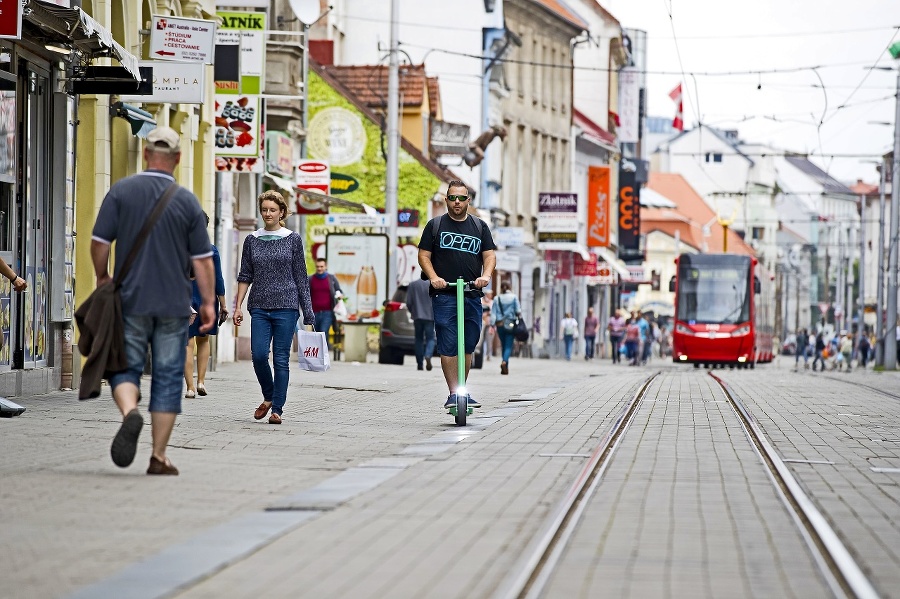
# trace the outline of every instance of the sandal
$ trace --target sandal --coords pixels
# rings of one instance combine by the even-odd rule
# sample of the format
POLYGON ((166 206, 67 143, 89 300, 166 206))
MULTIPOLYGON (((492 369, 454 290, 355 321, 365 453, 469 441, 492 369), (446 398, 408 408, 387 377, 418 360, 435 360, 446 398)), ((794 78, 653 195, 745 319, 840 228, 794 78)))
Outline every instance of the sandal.
POLYGON ((189 390, 185 393, 184 397, 190 399, 195 398, 196 395, 194 390, 189 390))
POLYGON ((271 424, 280 424, 282 423, 282 419, 280 415, 275 413, 272 413, 268 421, 270 425, 271 424))
POLYGON ((207 395, 207 391, 204 384, 202 383, 198 383, 197 388, 197 394, 200 396, 205 396, 207 395))
POLYGON ((258 408, 255 410, 254 417, 256 420, 260 420, 264 418, 268 413, 271 406, 271 402, 264 402, 260 404, 258 408))

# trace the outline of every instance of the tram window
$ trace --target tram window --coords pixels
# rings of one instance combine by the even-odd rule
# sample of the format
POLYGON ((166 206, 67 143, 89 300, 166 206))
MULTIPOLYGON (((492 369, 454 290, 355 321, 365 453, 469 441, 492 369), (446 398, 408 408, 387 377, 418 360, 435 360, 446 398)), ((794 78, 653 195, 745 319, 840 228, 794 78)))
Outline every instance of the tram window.
POLYGON ((675 285, 676 277, 672 276, 669 282, 669 292, 675 292, 675 285))
POLYGON ((761 292, 761 284, 760 279, 756 276, 754 276, 754 294, 760 294, 761 292))

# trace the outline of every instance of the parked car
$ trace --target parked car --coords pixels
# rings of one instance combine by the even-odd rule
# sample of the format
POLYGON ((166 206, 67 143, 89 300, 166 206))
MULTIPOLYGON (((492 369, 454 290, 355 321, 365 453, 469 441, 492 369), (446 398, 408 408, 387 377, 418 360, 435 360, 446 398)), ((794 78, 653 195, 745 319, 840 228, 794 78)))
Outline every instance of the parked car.
POLYGON ((797 347, 796 344, 796 335, 790 333, 786 338, 782 345, 781 351, 782 355, 795 355, 797 347))
MULTIPOLYGON (((405 355, 415 355, 415 333, 413 320, 405 303, 407 286, 398 286, 391 300, 384 303, 380 334, 379 357, 379 363, 388 364, 403 365, 405 355)), ((472 368, 482 368, 483 358, 481 348, 483 339, 479 339, 479 343, 473 356, 472 368)))

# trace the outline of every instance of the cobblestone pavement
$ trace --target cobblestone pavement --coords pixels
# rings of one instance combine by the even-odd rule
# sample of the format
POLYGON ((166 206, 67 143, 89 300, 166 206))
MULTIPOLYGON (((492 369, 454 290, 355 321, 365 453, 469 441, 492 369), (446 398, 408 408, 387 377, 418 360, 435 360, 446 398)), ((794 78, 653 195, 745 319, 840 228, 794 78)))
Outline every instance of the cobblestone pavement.
MULTIPOLYGON (((406 367, 337 363, 325 374, 293 371, 284 425, 273 426, 251 419, 260 398, 250 363, 226 365, 208 376, 209 397, 187 400, 172 437, 170 457, 183 473, 178 477, 146 477, 150 431, 143 431, 135 465, 122 471, 110 463, 107 449, 121 419, 110 398, 78 403, 73 392, 17 400, 29 409, 22 417, 0 420, 0 559, 5 571, 0 597, 297 597, 490 597, 559 501, 619 411, 654 370, 663 369, 671 382, 659 384, 657 400, 645 403, 604 486, 623 490, 621 496, 604 497, 606 518, 615 509, 609 548, 639 547, 639 556, 666 561, 665 543, 685 544, 733 566, 720 572, 697 561, 692 568, 650 561, 637 568, 602 559, 604 587, 663 596, 674 582, 691 589, 688 572, 707 572, 696 583, 695 594, 710 596, 790 595, 821 596, 818 580, 772 499, 735 417, 705 395, 706 374, 658 362, 645 369, 582 361, 512 360, 510 376, 500 376, 497 360, 473 372, 470 388, 484 406, 462 430, 439 408, 447 394, 439 371, 419 372, 408 358, 406 367), (603 567, 620 568, 637 585, 610 578, 603 567), (691 534, 701 524, 706 534, 691 534)), ((834 454, 836 465, 790 464, 885 597, 897 590, 896 485, 898 474, 869 471, 866 456, 852 457, 843 445, 870 449, 880 468, 900 467, 882 426, 896 428, 900 404, 861 386, 900 382, 900 374, 839 373, 854 386, 773 364, 750 371, 719 371, 746 403, 784 457, 834 454), (840 414, 883 415, 874 428, 832 412, 840 401, 840 414), (800 440, 815 440, 816 454, 799 447, 800 440), (880 429, 882 443, 858 438, 880 429)), ((577 557, 589 565, 596 555, 577 557)))

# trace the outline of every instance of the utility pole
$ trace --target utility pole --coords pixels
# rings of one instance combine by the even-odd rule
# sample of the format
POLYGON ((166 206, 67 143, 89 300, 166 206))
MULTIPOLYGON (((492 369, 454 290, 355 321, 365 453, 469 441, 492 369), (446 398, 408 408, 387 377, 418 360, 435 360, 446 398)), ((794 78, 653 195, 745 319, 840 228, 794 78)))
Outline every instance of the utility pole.
POLYGON ((880 213, 879 220, 879 231, 877 251, 875 259, 878 268, 877 275, 876 306, 876 332, 875 365, 880 367, 884 365, 884 253, 885 245, 884 241, 885 221, 885 189, 886 165, 883 159, 880 168, 879 209, 880 213))
POLYGON ((892 172, 892 182, 889 231, 891 236, 889 247, 887 305, 884 357, 884 369, 895 370, 897 365, 897 349, 895 339, 895 332, 897 324, 898 262, 897 232, 900 225, 900 169, 897 164, 900 159, 900 70, 898 70, 897 79, 897 89, 895 119, 895 130, 892 172))
POLYGON ((865 229, 866 223, 866 203, 867 199, 865 194, 860 194, 860 226, 859 243, 860 252, 858 266, 859 301, 858 320, 858 334, 863 334, 865 330, 864 316, 865 312, 865 266, 866 244, 866 233, 865 229))
POLYGON ((387 119, 387 129, 388 143, 386 167, 386 181, 385 212, 388 219, 388 277, 387 286, 388 298, 392 297, 397 286, 398 218, 399 138, 399 70, 398 51, 399 21, 398 8, 399 0, 391 0, 390 42, 387 119))

